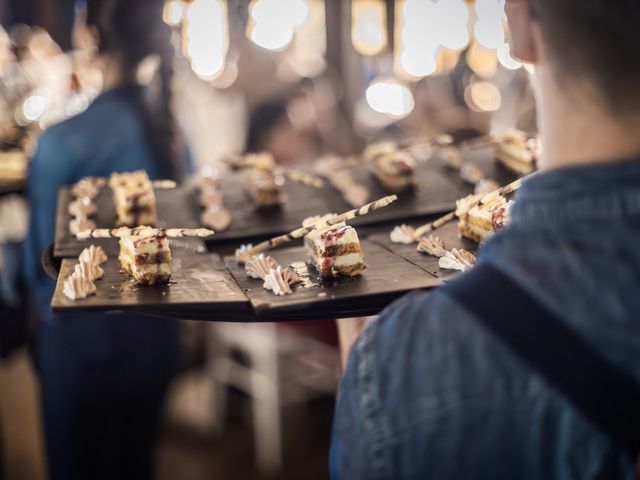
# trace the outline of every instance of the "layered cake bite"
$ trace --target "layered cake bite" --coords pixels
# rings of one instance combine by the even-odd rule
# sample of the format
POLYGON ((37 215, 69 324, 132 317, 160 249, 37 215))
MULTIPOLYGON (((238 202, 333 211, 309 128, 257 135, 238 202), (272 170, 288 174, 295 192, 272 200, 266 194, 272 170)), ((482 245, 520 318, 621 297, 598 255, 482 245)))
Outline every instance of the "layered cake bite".
POLYGON ((142 224, 151 225, 153 226, 157 224, 157 214, 156 199, 152 183, 144 170, 133 172, 115 173, 110 177, 109 185, 113 192, 114 203, 116 208, 117 222, 118 226, 126 226, 133 227, 142 224))
POLYGON ((285 196, 282 190, 282 183, 274 173, 270 170, 258 168, 254 168, 246 171, 243 177, 245 188, 248 194, 258 208, 264 208, 280 206, 285 202, 285 196))
POLYGON ((501 134, 493 136, 493 143, 496 159, 505 167, 509 170, 519 175, 524 175, 529 174, 537 169, 538 158, 541 150, 539 139, 518 130, 512 130, 501 134))
POLYGON ((172 258, 168 239, 164 233, 149 235, 144 233, 140 235, 128 235, 120 238, 120 249, 119 260, 121 264, 121 271, 128 274, 138 285, 147 285, 164 284, 168 282, 171 276, 172 266, 172 258))
POLYGON ((508 202, 505 197, 495 192, 487 195, 472 195, 458 201, 456 213, 459 219, 458 225, 461 236, 472 240, 478 243, 483 242, 507 224, 511 202, 508 202))
POLYGON ((326 279, 339 276, 354 276, 361 275, 366 268, 364 256, 357 233, 353 227, 342 224, 313 231, 305 237, 305 244, 310 257, 322 278, 326 279))
POLYGON ((399 193, 414 188, 417 184, 415 174, 415 162, 412 156, 405 152, 398 151, 378 157, 373 164, 373 170, 374 174, 383 187, 390 193, 399 193))

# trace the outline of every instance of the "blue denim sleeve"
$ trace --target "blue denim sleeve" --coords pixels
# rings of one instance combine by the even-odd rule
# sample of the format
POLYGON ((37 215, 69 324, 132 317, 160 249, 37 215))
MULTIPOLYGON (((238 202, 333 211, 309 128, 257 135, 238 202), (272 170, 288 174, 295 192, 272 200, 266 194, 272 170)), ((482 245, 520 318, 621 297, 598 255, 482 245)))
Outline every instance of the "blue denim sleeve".
MULTIPOLYGON (((332 479, 389 478, 392 459, 387 444, 391 436, 390 428, 384 409, 381 393, 385 387, 381 383, 377 351, 379 340, 379 330, 383 324, 399 325, 408 317, 415 316, 417 307, 413 301, 424 293, 415 293, 404 297, 387 308, 375 322, 359 337, 350 354, 347 368, 339 390, 334 421, 330 454, 330 471, 332 479)), ((395 347, 401 351, 403 347, 401 339, 395 347)))
POLYGON ((340 479, 358 478, 352 476, 353 472, 360 471, 362 464, 360 460, 368 457, 368 440, 364 427, 364 421, 361 415, 359 383, 357 370, 360 364, 359 354, 356 348, 352 348, 349 358, 348 367, 343 378, 337 398, 336 413, 335 413, 329 459, 329 466, 331 478, 335 480, 340 479))
POLYGON ((75 166, 75 158, 72 150, 63 137, 57 136, 53 129, 41 134, 35 155, 30 164, 28 179, 28 194, 31 210, 31 215, 28 235, 24 243, 25 273, 42 313, 44 306, 48 311, 48 303, 55 286, 53 279, 48 278, 41 265, 41 255, 45 248, 53 241, 55 232, 55 223, 58 191, 61 186, 73 182, 75 166))

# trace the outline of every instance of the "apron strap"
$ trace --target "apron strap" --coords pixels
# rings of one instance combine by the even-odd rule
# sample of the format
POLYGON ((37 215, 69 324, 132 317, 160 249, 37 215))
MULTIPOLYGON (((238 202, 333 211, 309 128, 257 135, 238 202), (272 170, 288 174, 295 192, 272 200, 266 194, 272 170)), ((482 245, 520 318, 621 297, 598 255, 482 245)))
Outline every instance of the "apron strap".
POLYGON ((636 380, 613 365, 590 346, 571 328, 510 278, 486 262, 481 262, 470 271, 442 288, 443 292, 463 306, 489 331, 504 343, 513 354, 544 378, 546 382, 561 393, 589 420, 636 461, 640 450, 640 389, 636 380))

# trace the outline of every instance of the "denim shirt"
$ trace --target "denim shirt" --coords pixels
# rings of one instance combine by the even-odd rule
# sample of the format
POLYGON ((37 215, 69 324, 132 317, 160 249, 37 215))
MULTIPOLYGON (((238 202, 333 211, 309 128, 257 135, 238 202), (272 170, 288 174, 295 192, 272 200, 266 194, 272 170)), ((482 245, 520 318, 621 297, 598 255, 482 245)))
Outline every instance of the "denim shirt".
POLYGON ((46 130, 39 139, 35 155, 30 164, 28 180, 28 193, 31 204, 31 218, 28 236, 24 243, 25 273, 41 319, 46 320, 53 318, 49 306, 56 282, 47 275, 41 267, 41 254, 54 238, 57 198, 59 188, 76 182, 86 176, 108 176, 113 172, 145 169, 151 178, 157 178, 158 174, 148 142, 145 138, 138 115, 126 100, 127 89, 144 88, 139 86, 129 86, 108 91, 98 96, 86 111, 46 130))
MULTIPOLYGON (((429 293, 413 293, 390 306, 358 340, 354 346, 339 393, 332 439, 330 466, 333 479, 422 478, 453 479, 562 479, 635 478, 635 465, 560 394, 481 326, 474 315, 437 290, 429 293)), ((480 252, 479 262, 489 262, 527 290, 532 297, 556 314, 613 365, 640 380, 640 160, 632 160, 609 165, 564 168, 538 174, 525 182, 518 194, 509 226, 487 242, 480 252)), ((500 291, 495 291, 495 302, 500 302, 500 291)))

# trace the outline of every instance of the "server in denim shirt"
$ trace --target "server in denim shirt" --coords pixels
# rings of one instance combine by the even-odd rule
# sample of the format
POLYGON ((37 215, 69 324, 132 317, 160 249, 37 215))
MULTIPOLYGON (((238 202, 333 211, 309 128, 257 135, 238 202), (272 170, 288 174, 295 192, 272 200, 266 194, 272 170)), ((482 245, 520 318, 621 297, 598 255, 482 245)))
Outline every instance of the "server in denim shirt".
POLYGON ((162 0, 88 0, 86 12, 86 24, 77 32, 87 41, 90 53, 97 48, 96 62, 102 67, 106 89, 85 112, 47 130, 41 137, 30 168, 28 189, 32 212, 29 235, 25 245, 29 282, 40 317, 36 341, 36 359, 40 379, 50 479, 127 478, 145 479, 151 476, 152 448, 161 417, 162 403, 167 386, 178 365, 177 325, 175 321, 124 314, 97 314, 53 315, 49 306, 55 284, 40 267, 40 255, 53 239, 57 193, 61 186, 71 184, 86 176, 108 176, 113 172, 145 169, 151 178, 181 178, 184 170, 180 157, 174 154, 172 115, 169 109, 172 53, 168 29, 162 22, 162 0), (141 60, 156 54, 161 60, 154 95, 135 81, 141 60))
MULTIPOLYGON (((511 33, 511 53, 534 65, 538 112, 543 148, 541 172, 526 182, 517 196, 510 225, 481 248, 478 267, 485 265, 494 268, 555 317, 600 358, 635 382, 640 381, 640 96, 640 38, 635 30, 640 21, 640 2, 595 0, 507 0, 506 7, 511 33)), ((392 305, 355 341, 340 390, 335 417, 330 464, 333 478, 356 479, 397 478, 466 479, 556 479, 636 478, 635 460, 566 395, 479 320, 478 312, 466 308, 443 288, 430 293, 413 294, 392 305)), ((488 285, 483 289, 496 305, 509 301, 503 292, 488 285)))

